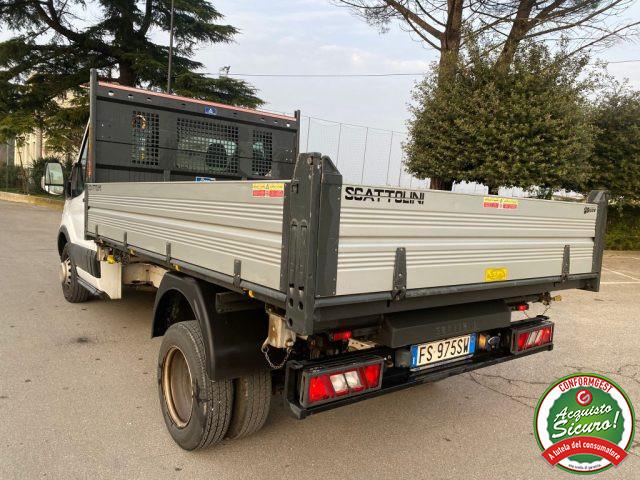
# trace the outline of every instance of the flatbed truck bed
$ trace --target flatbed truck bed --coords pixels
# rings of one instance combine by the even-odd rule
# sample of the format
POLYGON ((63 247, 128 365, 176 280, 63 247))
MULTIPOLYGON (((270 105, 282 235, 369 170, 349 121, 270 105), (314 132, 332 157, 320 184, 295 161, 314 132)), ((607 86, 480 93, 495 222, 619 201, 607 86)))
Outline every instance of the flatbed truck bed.
POLYGON ((163 417, 173 439, 185 450, 200 449, 226 438, 241 438, 259 429, 265 421, 273 391, 281 392, 286 407, 298 418, 422 383, 553 349, 554 323, 545 315, 526 315, 532 302, 549 306, 556 298, 551 292, 567 289, 599 290, 608 198, 606 191, 592 191, 584 202, 552 201, 346 183, 331 159, 318 153, 298 153, 299 114, 285 116, 99 82, 94 71, 90 83, 91 115, 78 160, 63 184, 60 164, 48 163, 43 184, 53 192, 63 187, 66 199, 58 240, 62 291, 68 302, 87 301, 92 294, 117 301, 127 293, 125 287, 153 287, 156 296, 151 327, 152 336, 164 336, 158 359, 158 384, 163 417))

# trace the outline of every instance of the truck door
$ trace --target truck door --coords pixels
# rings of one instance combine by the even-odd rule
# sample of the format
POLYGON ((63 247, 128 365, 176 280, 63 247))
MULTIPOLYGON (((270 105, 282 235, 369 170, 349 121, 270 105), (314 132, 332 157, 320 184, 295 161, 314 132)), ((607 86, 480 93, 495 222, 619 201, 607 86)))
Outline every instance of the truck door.
POLYGON ((85 203, 85 174, 87 158, 87 135, 85 134, 80 154, 78 160, 73 164, 70 180, 70 186, 67 199, 64 207, 62 223, 67 229, 71 242, 93 250, 97 249, 95 242, 84 239, 85 223, 85 217, 84 213, 85 203))

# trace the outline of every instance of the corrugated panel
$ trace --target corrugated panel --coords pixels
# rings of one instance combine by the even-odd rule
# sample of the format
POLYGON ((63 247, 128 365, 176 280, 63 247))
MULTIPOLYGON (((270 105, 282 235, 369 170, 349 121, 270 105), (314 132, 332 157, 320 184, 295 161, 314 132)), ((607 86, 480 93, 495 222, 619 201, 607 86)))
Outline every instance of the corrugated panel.
POLYGON ((594 208, 585 209, 585 204, 526 199, 519 199, 505 208, 492 206, 491 197, 436 191, 420 191, 390 190, 379 188, 367 195, 368 187, 346 185, 341 207, 337 284, 337 294, 341 295, 391 290, 396 248, 405 247, 407 252, 407 288, 411 289, 485 282, 487 269, 505 269, 508 280, 561 275, 564 245, 571 246, 571 274, 591 272, 596 213, 594 208), (352 195, 355 187, 360 195, 352 195))
POLYGON ((169 182, 164 183, 138 183, 134 185, 119 183, 100 184, 89 189, 88 231, 95 232, 96 224, 100 236, 122 241, 126 232, 129 245, 162 254, 166 253, 166 244, 170 242, 172 258, 230 275, 234 272, 234 259, 242 261, 242 279, 278 289, 280 280, 280 260, 282 241, 283 198, 253 197, 252 186, 255 182, 219 182, 213 183, 169 182))

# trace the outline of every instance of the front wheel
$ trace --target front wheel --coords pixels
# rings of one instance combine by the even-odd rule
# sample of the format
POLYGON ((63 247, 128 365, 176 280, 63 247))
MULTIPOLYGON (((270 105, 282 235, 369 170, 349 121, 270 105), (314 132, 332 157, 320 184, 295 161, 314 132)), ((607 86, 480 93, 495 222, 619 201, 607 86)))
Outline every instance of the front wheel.
POLYGON ((86 301, 90 297, 90 292, 80 285, 78 281, 78 276, 75 263, 74 263, 69 254, 69 242, 64 247, 62 252, 59 272, 59 276, 62 288, 63 294, 66 300, 71 303, 81 303, 86 301))
POLYGON ((230 422, 233 403, 233 385, 230 380, 212 381, 207 374, 205 352, 202 336, 197 320, 175 323, 167 330, 160 349, 158 363, 158 383, 161 408, 166 425, 174 441, 185 450, 194 450, 208 447, 222 440, 227 432, 230 422))

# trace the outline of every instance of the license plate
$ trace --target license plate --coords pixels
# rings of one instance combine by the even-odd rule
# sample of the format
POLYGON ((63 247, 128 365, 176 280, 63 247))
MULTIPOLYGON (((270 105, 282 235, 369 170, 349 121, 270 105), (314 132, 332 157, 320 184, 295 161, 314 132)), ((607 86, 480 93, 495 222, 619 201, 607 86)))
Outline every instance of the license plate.
POLYGON ((473 334, 426 343, 411 346, 411 353, 412 359, 411 368, 430 366, 434 364, 458 358, 472 355, 475 351, 476 337, 476 333, 473 334))

